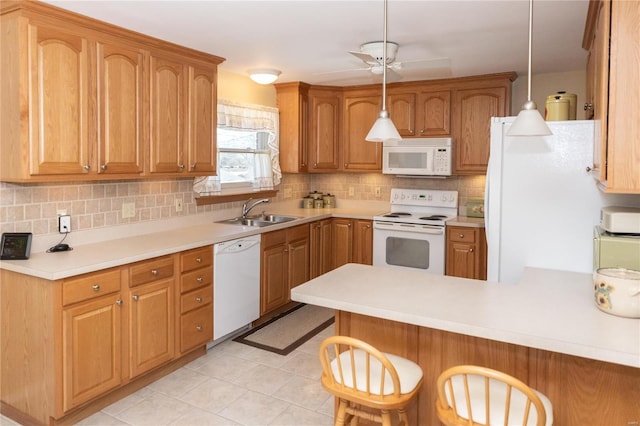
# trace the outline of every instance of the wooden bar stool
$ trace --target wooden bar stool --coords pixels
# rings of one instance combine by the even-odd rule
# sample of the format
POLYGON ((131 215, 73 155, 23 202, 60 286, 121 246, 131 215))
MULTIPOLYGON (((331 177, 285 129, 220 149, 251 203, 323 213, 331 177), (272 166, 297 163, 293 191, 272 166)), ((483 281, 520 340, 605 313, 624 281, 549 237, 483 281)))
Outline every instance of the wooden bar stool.
POLYGON ((549 426, 553 424, 553 412, 552 405, 548 398, 519 380, 502 372, 479 366, 462 365, 450 368, 442 373, 437 380, 437 397, 436 406, 437 414, 442 423, 449 426, 514 425, 549 426))
POLYGON ((385 426, 391 426, 391 411, 398 411, 402 425, 408 425, 408 418, 405 409, 418 393, 423 382, 423 372, 416 363, 396 355, 381 352, 367 343, 347 336, 332 336, 323 341, 320 346, 320 358, 323 370, 321 381, 324 388, 339 399, 339 405, 335 421, 336 426, 346 425, 355 415, 355 425, 358 417, 378 422, 385 426), (362 406, 379 411, 364 410, 362 406))

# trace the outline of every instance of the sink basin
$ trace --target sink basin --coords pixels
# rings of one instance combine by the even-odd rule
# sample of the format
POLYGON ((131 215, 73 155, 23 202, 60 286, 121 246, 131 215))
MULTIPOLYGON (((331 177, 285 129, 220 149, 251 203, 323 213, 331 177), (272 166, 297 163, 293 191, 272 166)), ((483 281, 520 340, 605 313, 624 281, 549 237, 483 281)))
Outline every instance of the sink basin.
POLYGON ((290 216, 267 214, 262 215, 243 218, 239 217, 218 221, 216 222, 219 223, 237 225, 244 226, 261 227, 283 223, 291 221, 297 219, 297 217, 290 216))

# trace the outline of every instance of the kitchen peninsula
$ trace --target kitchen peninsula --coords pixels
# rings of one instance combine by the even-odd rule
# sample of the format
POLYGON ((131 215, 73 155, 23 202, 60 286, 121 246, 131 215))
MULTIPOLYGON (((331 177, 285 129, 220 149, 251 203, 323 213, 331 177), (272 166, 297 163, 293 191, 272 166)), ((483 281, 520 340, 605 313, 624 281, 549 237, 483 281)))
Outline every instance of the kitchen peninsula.
POLYGON ((618 317, 598 311, 593 300, 592 279, 589 274, 528 268, 518 284, 496 283, 433 275, 412 270, 373 267, 365 265, 348 264, 293 289, 292 300, 336 309, 336 333, 363 339, 384 351, 404 356, 419 363, 425 374, 424 386, 411 413, 415 424, 438 424, 435 407, 435 382, 438 375, 448 367, 459 364, 477 364, 500 370, 517 377, 548 396, 554 406, 554 425, 635 425, 640 419, 640 320, 618 317))

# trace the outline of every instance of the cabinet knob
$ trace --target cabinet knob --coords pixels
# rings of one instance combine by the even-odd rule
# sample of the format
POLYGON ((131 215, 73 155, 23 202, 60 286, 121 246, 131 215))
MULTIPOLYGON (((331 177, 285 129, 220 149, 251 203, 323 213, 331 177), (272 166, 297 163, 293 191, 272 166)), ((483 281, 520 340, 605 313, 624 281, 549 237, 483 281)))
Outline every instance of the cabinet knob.
POLYGON ((104 171, 105 170, 107 169, 107 165, 106 164, 102 164, 100 167, 100 169, 104 171))
POLYGON ((599 169, 598 168, 596 165, 593 165, 593 167, 589 166, 586 167, 586 171, 587 173, 594 172, 599 169))
POLYGON ((353 224, 349 223, 348 222, 347 227, 351 227, 352 225, 353 224))
POLYGON ((191 165, 191 170, 195 170, 196 168, 196 164, 195 163, 191 165))
POLYGON ((283 252, 284 251, 286 253, 290 250, 288 248, 284 248, 283 252))
POLYGON ((197 259, 196 257, 196 262, 198 263, 202 263, 202 258, 198 257, 197 259))
POLYGON ((198 331, 202 331, 203 329, 202 325, 196 325, 196 330, 198 331))
POLYGON ((133 295, 132 298, 134 301, 138 301, 139 300, 139 296, 137 295, 133 295))
POLYGON ((155 276, 158 275, 158 270, 154 269, 152 271, 151 269, 151 274, 155 276))
POLYGON ((317 163, 318 162, 314 163, 314 168, 317 167, 317 163))
POLYGON ((469 252, 473 252, 474 250, 475 249, 471 248, 470 247, 469 252))
POLYGON ((371 227, 370 223, 369 225, 368 223, 366 226, 367 229, 370 229, 371 227))
POLYGON ((347 168, 348 167, 348 163, 344 163, 344 168, 347 168))
POLYGON ((424 128, 420 130, 421 135, 422 134, 425 133, 426 129, 424 129, 424 128))
POLYGON ((98 284, 94 284, 92 287, 93 290, 95 291, 99 291, 100 289, 100 285, 98 284))
POLYGON ((408 129, 409 134, 414 134, 414 130, 410 129, 408 129))
POLYGON ((198 283, 202 283, 204 281, 202 277, 197 277, 196 280, 198 283))
POLYGON ((184 170, 185 166, 184 164, 182 164, 178 165, 178 166, 181 171, 184 170))
POLYGON ((307 165, 303 162, 302 164, 301 162, 301 166, 304 167, 307 165))
POLYGON ((196 297, 196 302, 201 303, 202 303, 203 300, 202 297, 196 297))
POLYGON ((121 299, 118 299, 115 303, 117 304, 115 305, 122 306, 123 302, 121 299))
POLYGON ((459 234, 459 238, 464 238, 464 234, 459 234))
POLYGON ((91 166, 89 164, 85 164, 84 166, 83 164, 83 169, 87 170, 87 171, 91 169, 91 166))
POLYGON ((584 110, 587 111, 592 110, 593 108, 593 104, 588 102, 584 104, 584 110))

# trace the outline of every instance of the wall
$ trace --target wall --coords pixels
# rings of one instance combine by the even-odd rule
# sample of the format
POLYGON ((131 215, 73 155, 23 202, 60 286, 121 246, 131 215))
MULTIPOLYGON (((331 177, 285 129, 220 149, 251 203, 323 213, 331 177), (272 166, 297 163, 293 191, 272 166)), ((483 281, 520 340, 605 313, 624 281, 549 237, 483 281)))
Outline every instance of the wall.
MULTIPOLYGON (((240 209, 241 202, 196 207, 192 186, 192 178, 178 180, 118 181, 93 183, 19 184, 0 183, 0 232, 32 232, 36 235, 57 235, 57 211, 63 210, 72 215, 72 230, 104 229, 119 225, 142 223, 226 209, 240 209), (122 205, 133 201, 136 206, 136 217, 125 219, 121 217, 122 205), (183 211, 175 212, 175 199, 183 200, 183 211)), ((462 211, 469 197, 484 197, 484 176, 468 177, 455 177, 444 179, 412 179, 376 174, 343 173, 338 174, 284 175, 276 201, 282 201, 285 187, 292 189, 292 199, 299 199, 312 190, 335 193, 339 206, 340 200, 356 200, 385 201, 389 199, 391 188, 459 190, 459 202, 462 211), (353 188, 353 195, 349 195, 349 188, 353 188), (375 195, 378 187, 380 195, 375 195)), ((276 106, 276 94, 272 85, 263 86, 253 83, 248 77, 225 72, 220 70, 218 97, 240 102, 272 106, 276 106)), ((578 94, 578 105, 584 97, 585 72, 578 71, 566 73, 535 75, 533 81, 536 92, 541 98, 539 105, 544 105, 545 95, 561 89, 578 94)), ((526 79, 519 78, 514 84, 513 105, 521 105, 526 97, 526 79)))

